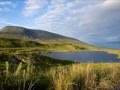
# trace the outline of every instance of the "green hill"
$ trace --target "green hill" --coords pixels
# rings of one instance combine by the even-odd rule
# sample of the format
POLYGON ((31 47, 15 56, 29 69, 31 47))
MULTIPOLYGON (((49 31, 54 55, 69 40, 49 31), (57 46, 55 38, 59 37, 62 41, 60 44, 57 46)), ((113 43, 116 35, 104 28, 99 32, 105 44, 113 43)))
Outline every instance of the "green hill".
POLYGON ((28 52, 37 51, 41 52, 44 51, 45 52, 49 50, 51 51, 52 50, 56 50, 54 51, 58 50, 57 51, 63 50, 62 51, 64 50, 67 51, 65 50, 69 51, 82 50, 86 50, 87 48, 82 47, 75 45, 63 43, 52 44, 50 43, 42 43, 34 41, 25 40, 19 39, 12 39, 4 38, 0 38, 0 51, 5 52, 5 51, 10 52, 16 52, 17 51, 18 52, 23 51, 28 52))
POLYGON ((8 37, 6 38, 10 37, 8 38, 24 39, 31 39, 46 40, 54 40, 52 41, 57 40, 62 41, 62 39, 67 39, 76 40, 71 38, 70 38, 57 34, 45 31, 41 30, 28 29, 26 28, 15 26, 8 26, 4 27, 3 29, 1 29, 0 33, 0 37, 8 37))
POLYGON ((1 38, 0 39, 0 48, 10 48, 23 47, 35 47, 44 46, 44 45, 34 41, 30 41, 26 40, 28 41, 25 40, 15 39, 1 38))
POLYGON ((84 43, 80 41, 79 40, 68 37, 63 36, 58 34, 53 33, 41 30, 29 29, 21 27, 15 26, 7 26, 5 27, 4 28, 0 30, 0 37, 5 38, 11 38, 18 39, 33 40, 38 40, 42 41, 57 42, 70 43, 74 44, 72 43, 84 43))
MULTIPOLYGON (((3 28, 0 31, 0 38, 6 38, 10 39, 5 42, 7 42, 6 45, 6 46, 3 46, 6 44, 1 44, 0 47, 8 47, 12 46, 10 47, 31 46, 39 46, 40 42, 42 44, 44 44, 53 49, 56 48, 59 50, 65 50, 63 49, 67 50, 65 49, 70 50, 68 49, 73 50, 77 50, 75 49, 79 50, 79 49, 81 50, 96 49, 97 47, 90 45, 78 40, 73 38, 67 37, 57 34, 41 30, 29 29, 23 27, 13 26, 7 26, 3 28), (17 42, 15 39, 22 39, 20 41, 18 40, 17 42), (12 39, 13 39, 15 40, 9 40, 12 39), (24 39, 25 41, 25 42, 23 41, 24 39), (14 44, 13 46, 11 45, 14 44)), ((5 43, 3 39, 1 42, 4 43, 5 43)))

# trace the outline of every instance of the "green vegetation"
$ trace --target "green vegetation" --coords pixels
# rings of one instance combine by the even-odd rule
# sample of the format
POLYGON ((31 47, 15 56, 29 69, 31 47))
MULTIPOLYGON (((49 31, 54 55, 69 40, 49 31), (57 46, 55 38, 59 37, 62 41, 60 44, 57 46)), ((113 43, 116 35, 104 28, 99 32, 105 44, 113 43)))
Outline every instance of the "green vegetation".
POLYGON ((21 27, 12 26, 8 26, 0 30, 0 90, 107 90, 112 90, 118 87, 120 83, 120 64, 118 63, 103 63, 105 64, 99 63, 82 63, 82 64, 71 61, 65 60, 59 60, 47 57, 42 54, 47 53, 55 51, 62 51, 66 52, 71 51, 81 51, 85 50, 100 51, 105 51, 110 53, 117 54, 119 58, 120 56, 120 50, 109 49, 98 47, 93 46, 72 38, 67 37, 52 33, 40 30, 34 30, 28 29, 21 27))
MULTIPOLYGON (((34 47, 25 47, 25 46, 14 48, 8 47, 10 48, 1 48, 0 59, 0 86, 1 90, 26 90, 30 89, 28 90, 96 90, 113 89, 118 87, 120 82, 120 64, 115 63, 109 64, 111 63, 105 64, 85 64, 83 63, 81 64, 66 60, 59 60, 50 58, 42 55, 42 53, 45 53, 50 52, 50 47, 52 51, 53 50, 51 45, 47 45, 42 43, 42 46, 34 47)), ((60 46, 55 44, 51 44, 58 50, 63 47, 60 46)))
POLYGON ((64 42, 68 42, 71 43, 69 42, 73 43, 74 42, 78 43, 81 41, 71 38, 67 37, 57 34, 41 30, 28 29, 26 28, 15 26, 7 26, 3 28, 2 28, 0 32, 0 37, 5 38, 12 38, 17 39, 32 40, 39 40, 37 41, 41 40, 46 41, 58 42, 57 41, 62 42, 66 43, 64 42))
POLYGON ((1 90, 23 90, 112 90, 116 88, 119 86, 120 78, 120 64, 115 64, 117 63, 111 64, 89 64, 74 64, 63 66, 51 67, 53 68, 48 69, 48 71, 37 68, 34 66, 29 64, 25 66, 25 65, 21 63, 14 67, 10 64, 7 62, 6 61, 5 70, 4 68, 2 72, 1 70, 0 82, 0 86, 1 90))
POLYGON ((83 43, 74 45, 75 44, 63 43, 59 42, 43 41, 34 41, 33 39, 33 41, 18 39, 12 39, 4 38, 0 38, 0 52, 17 52, 15 51, 19 52, 23 52, 21 51, 25 52, 23 51, 30 52, 35 51, 39 52, 43 51, 47 52, 45 51, 49 52, 47 51, 61 51, 65 52, 72 51, 80 51, 87 50, 102 51, 108 51, 108 50, 112 52, 113 51, 118 51, 120 50, 107 49, 99 47, 98 47, 87 45, 83 43))
POLYGON ((16 39, 0 38, 0 52, 4 53, 3 52, 11 53, 15 52, 13 53, 18 52, 31 52, 35 51, 40 52, 44 51, 44 52, 48 51, 46 52, 51 51, 77 51, 84 50, 88 50, 91 48, 86 46, 85 46, 81 44, 82 45, 75 45, 67 43, 54 42, 44 41, 32 41, 26 40, 16 39))
MULTIPOLYGON (((83 42, 73 38, 68 37, 53 33, 45 31, 39 30, 29 29, 21 27, 15 26, 7 26, 3 28, 2 28, 0 32, 0 37, 3 38, 19 39, 26 40, 34 41, 50 45, 56 45, 56 46, 59 45, 65 45, 63 44, 68 45, 70 45, 65 47, 70 47, 69 49, 72 48, 83 49, 81 50, 90 49, 97 48, 97 47, 90 45, 87 44, 83 42), (71 47, 73 46, 74 46, 76 47, 71 47)), ((52 47, 54 46, 50 46, 52 47)))
POLYGON ((73 61, 63 60, 59 60, 51 58, 44 56, 39 53, 29 53, 23 52, 25 53, 21 52, 23 53, 11 53, 13 54, 7 53, 1 53, 0 56, 0 67, 1 69, 4 65, 4 64, 6 61, 11 63, 13 66, 19 64, 19 63, 23 63, 25 67, 27 65, 29 65, 27 64, 33 65, 39 68, 39 67, 43 70, 45 70, 55 66, 62 65, 67 65, 75 63, 73 61))
POLYGON ((31 41, 22 40, 18 39, 10 39, 4 38, 0 38, 0 47, 3 48, 10 48, 23 47, 40 47, 44 46, 44 45, 37 42, 31 41))

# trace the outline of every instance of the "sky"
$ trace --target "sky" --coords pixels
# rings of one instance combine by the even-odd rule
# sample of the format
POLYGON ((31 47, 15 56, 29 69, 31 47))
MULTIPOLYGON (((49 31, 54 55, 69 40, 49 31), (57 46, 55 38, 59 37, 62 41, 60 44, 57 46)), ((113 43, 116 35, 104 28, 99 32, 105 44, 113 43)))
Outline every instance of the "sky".
POLYGON ((110 42, 120 42, 120 0, 0 0, 0 28, 2 28, 9 25, 14 26, 20 26, 33 29, 38 29, 56 33, 66 36, 76 38, 87 43, 94 44, 102 45, 102 43, 110 42))

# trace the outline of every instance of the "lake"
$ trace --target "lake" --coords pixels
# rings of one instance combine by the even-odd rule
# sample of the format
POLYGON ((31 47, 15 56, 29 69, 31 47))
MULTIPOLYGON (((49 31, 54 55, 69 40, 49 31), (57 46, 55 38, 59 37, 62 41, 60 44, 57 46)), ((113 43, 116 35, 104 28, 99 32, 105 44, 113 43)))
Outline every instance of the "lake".
POLYGON ((46 56, 57 59, 64 60, 70 60, 78 62, 120 62, 120 59, 116 57, 118 56, 114 54, 110 54, 106 52, 102 51, 83 51, 81 52, 54 52, 46 54, 44 55, 46 56))

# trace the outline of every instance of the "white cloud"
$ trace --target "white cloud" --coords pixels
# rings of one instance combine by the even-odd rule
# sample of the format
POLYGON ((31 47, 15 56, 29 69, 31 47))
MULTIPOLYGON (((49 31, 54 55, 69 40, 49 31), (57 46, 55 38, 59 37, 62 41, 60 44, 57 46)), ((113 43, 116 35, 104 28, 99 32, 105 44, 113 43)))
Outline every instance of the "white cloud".
POLYGON ((31 16, 37 13, 38 11, 44 7, 45 7, 45 5, 49 2, 46 0, 26 0, 25 3, 25 7, 23 11, 23 14, 26 16, 31 16))
POLYGON ((16 4, 10 1, 0 1, 0 6, 5 7, 10 7, 15 8, 16 4))
MULTIPOLYGON (((62 1, 53 0, 51 3, 51 4, 48 9, 48 10, 45 14, 34 19, 35 23, 36 26, 38 26, 36 27, 44 30, 48 30, 54 32, 58 30, 59 30, 58 33, 60 30, 61 29, 63 28, 61 26, 64 24, 61 22, 64 22, 66 11, 67 13, 67 7, 66 9, 64 2, 66 1, 60 0, 62 1)), ((64 32, 65 34, 65 31, 64 32)))
POLYGON ((0 6, 3 5, 7 5, 12 6, 16 5, 12 2, 8 1, 0 1, 0 6))
POLYGON ((11 6, 13 8, 17 5, 15 3, 8 1, 0 1, 0 7, 1 5, 0 10, 0 12, 5 12, 10 11, 11 6))
POLYGON ((36 27, 41 29, 46 30, 53 32, 58 33, 65 35, 67 34, 69 36, 76 36, 74 35, 76 31, 77 33, 79 29, 80 31, 80 28, 78 24, 80 21, 82 13, 81 14, 82 10, 81 8, 85 6, 86 4, 86 2, 83 3, 83 1, 79 0, 70 1, 66 0, 52 0, 51 3, 52 4, 48 6, 48 10, 45 14, 34 19, 36 27))
POLYGON ((3 12, 10 11, 8 8, 0 8, 0 12, 3 12))
POLYGON ((117 37, 119 36, 120 30, 120 25, 119 27, 120 19, 120 1, 116 0, 94 0, 90 1, 86 0, 87 1, 81 0, 72 0, 74 1, 66 0, 51 0, 51 4, 49 4, 48 9, 48 11, 44 13, 44 14, 34 18, 34 23, 36 26, 36 28, 45 30, 61 34, 63 35, 72 37, 77 38, 83 41, 90 42, 104 42, 108 41, 104 38, 109 38, 111 39, 116 36, 117 37))
POLYGON ((104 38, 113 37, 117 35, 118 36, 120 35, 117 33, 120 33, 120 25, 119 27, 120 19, 120 1, 116 0, 109 0, 105 1, 103 3, 97 4, 87 9, 85 9, 87 10, 83 12, 84 14, 81 18, 80 24, 79 24, 82 30, 84 30, 83 33, 97 32, 96 33, 97 36, 82 36, 84 37, 84 41, 85 40, 88 42, 92 42, 90 41, 94 42, 98 41, 98 42, 102 41, 100 42, 104 42, 107 40, 104 38))

